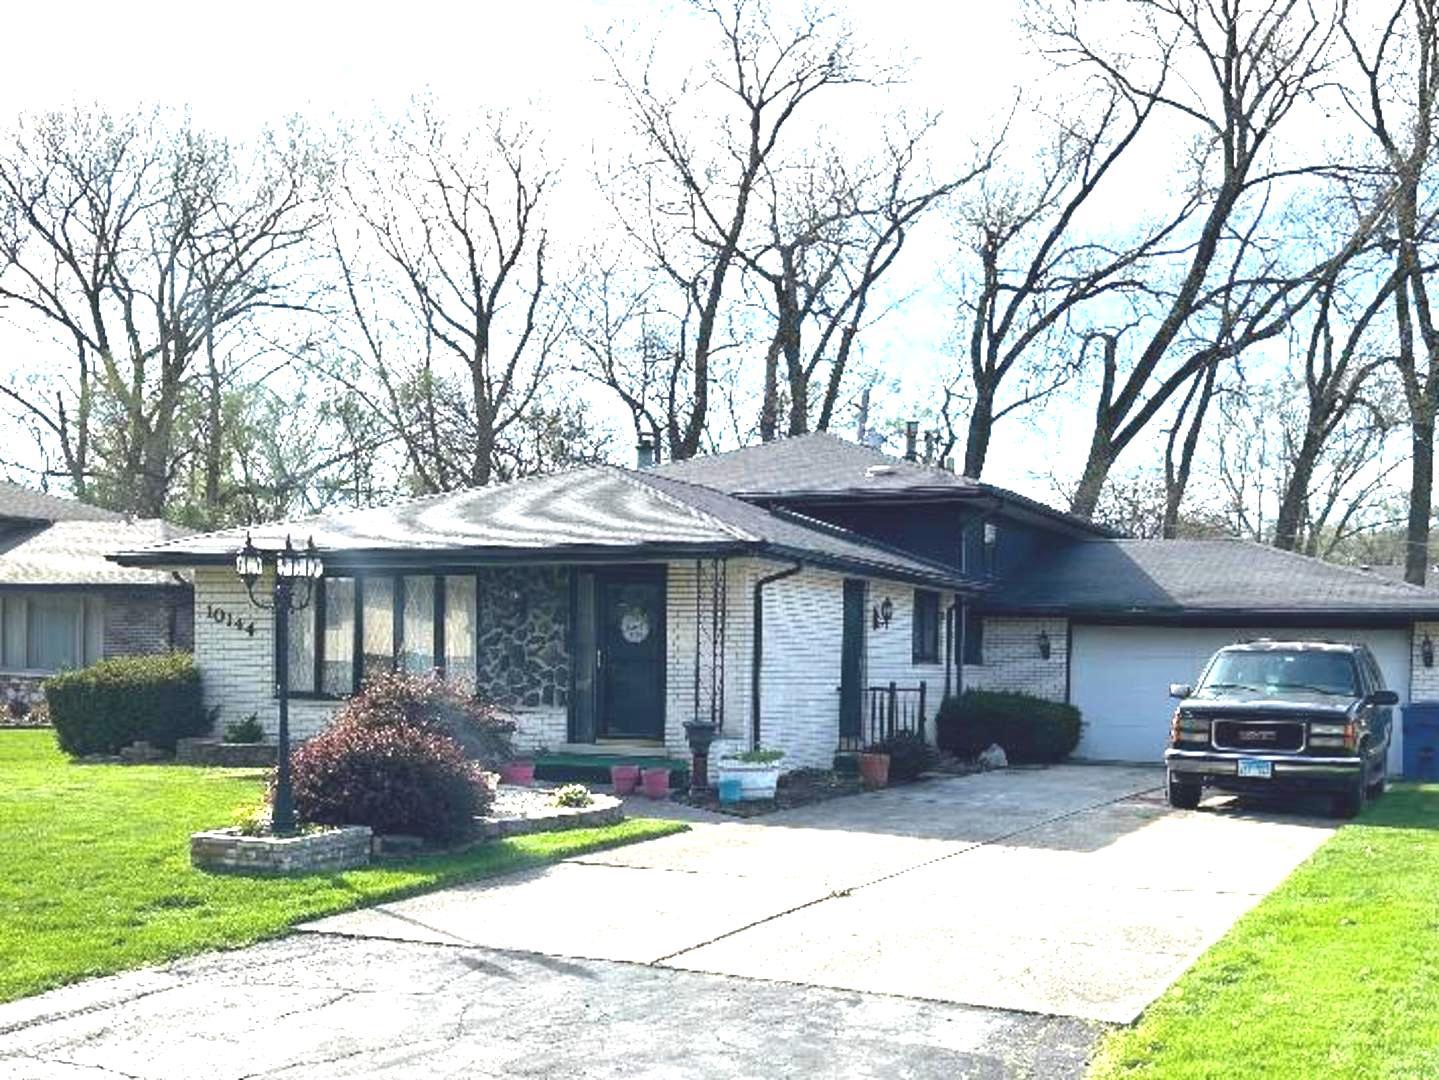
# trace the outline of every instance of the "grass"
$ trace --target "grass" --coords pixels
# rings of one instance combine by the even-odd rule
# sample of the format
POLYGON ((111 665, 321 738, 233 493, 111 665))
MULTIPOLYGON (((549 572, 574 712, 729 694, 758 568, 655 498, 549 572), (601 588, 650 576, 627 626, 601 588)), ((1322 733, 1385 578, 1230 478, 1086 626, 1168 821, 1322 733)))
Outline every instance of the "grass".
MULTIPOLYGON (((1109 1033, 1090 1074, 1097 1080, 1148 1078, 1266 1077, 1427 1078, 1439 1075, 1439 867, 1439 785, 1400 785, 1332 838, 1275 891, 1248 914, 1130 1028, 1109 1033)), ((1173 917, 1202 920, 1206 913, 1179 901, 1173 917)))
POLYGON ((149 964, 208 949, 237 947, 278 935, 297 922, 457 882, 471 880, 680 830, 681 823, 637 820, 610 827, 540 834, 491 843, 465 853, 427 856, 353 871, 280 878, 205 873, 191 868, 188 858, 189 833, 230 823, 260 799, 264 774, 254 770, 71 764, 56 749, 50 731, 0 731, 0 1001, 14 999, 86 977, 149 964))

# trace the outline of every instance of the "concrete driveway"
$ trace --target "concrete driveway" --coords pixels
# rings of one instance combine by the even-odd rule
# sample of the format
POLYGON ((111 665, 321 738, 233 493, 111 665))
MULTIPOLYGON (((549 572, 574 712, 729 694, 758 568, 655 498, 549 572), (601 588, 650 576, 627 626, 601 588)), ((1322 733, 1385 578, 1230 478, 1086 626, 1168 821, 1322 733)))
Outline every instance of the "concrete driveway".
POLYGON ((1160 772, 1146 768, 1071 765, 955 778, 825 803, 749 821, 698 824, 685 834, 573 860, 497 881, 455 888, 305 924, 308 933, 466 946, 633 964, 1111 1022, 1130 1022, 1242 914, 1314 850, 1333 830, 1326 822, 1222 808, 1175 814, 1159 798, 1160 772))
POLYGON ((312 923, 284 940, 85 982, 0 1007, 0 1078, 43 1080, 113 1076, 142 1080, 286 1080, 301 1077, 433 1078, 477 1075, 635 1077, 1081 1077, 1102 1021, 1127 1022, 1332 831, 1329 822, 1257 812, 1214 799, 1199 813, 1172 813, 1159 800, 1157 770, 1067 765, 951 779, 836 801, 750 821, 699 821, 691 832, 312 923))

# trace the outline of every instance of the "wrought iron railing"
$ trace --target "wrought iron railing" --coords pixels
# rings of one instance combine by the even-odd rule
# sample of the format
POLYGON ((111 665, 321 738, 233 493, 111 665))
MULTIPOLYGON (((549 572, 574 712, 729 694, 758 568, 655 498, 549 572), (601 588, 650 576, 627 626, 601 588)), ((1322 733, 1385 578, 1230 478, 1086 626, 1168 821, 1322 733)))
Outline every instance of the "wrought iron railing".
POLYGON ((923 738, 927 738, 926 683, 922 681, 916 686, 902 687, 891 681, 887 686, 870 686, 861 691, 860 706, 859 731, 845 730, 842 722, 838 749, 843 752, 854 752, 900 733, 911 733, 923 738))

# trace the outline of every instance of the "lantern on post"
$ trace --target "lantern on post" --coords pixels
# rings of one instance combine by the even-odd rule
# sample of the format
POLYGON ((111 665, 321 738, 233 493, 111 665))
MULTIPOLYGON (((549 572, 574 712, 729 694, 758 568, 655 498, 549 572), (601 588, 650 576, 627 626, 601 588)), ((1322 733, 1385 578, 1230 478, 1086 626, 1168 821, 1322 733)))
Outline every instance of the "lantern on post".
POLYGON ((288 534, 283 548, 276 552, 265 552, 257 548, 247 531, 245 543, 235 557, 236 572, 245 585, 251 603, 258 608, 272 610, 274 614, 274 666, 276 674, 279 715, 276 783, 271 825, 274 835, 294 833, 295 823, 290 767, 290 747, 288 713, 289 681, 289 615, 308 607, 313 596, 314 584, 324 574, 323 562, 311 536, 302 549, 295 549, 288 534), (274 574, 270 598, 256 595, 256 586, 263 578, 267 562, 273 566, 274 574))

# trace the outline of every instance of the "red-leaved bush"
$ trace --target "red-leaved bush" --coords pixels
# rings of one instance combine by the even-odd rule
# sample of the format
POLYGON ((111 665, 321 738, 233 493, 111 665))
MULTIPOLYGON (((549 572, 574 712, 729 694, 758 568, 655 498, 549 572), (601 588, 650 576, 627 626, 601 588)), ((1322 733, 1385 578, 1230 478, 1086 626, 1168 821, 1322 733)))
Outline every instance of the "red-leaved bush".
POLYGON ((396 672, 375 676, 366 681, 360 693, 351 698, 337 715, 337 722, 349 721, 364 727, 385 727, 399 724, 449 736, 460 744, 466 756, 492 771, 513 757, 512 738, 515 728, 513 723, 499 715, 493 705, 477 696, 465 686, 447 681, 437 673, 419 674, 396 672))
POLYGON ((489 804, 490 792, 481 779, 483 767, 506 756, 513 726, 497 718, 491 709, 435 676, 395 674, 373 680, 342 708, 329 728, 300 746, 292 758, 292 777, 296 811, 303 821, 322 824, 362 824, 382 833, 403 833, 448 840, 465 834, 489 804))

